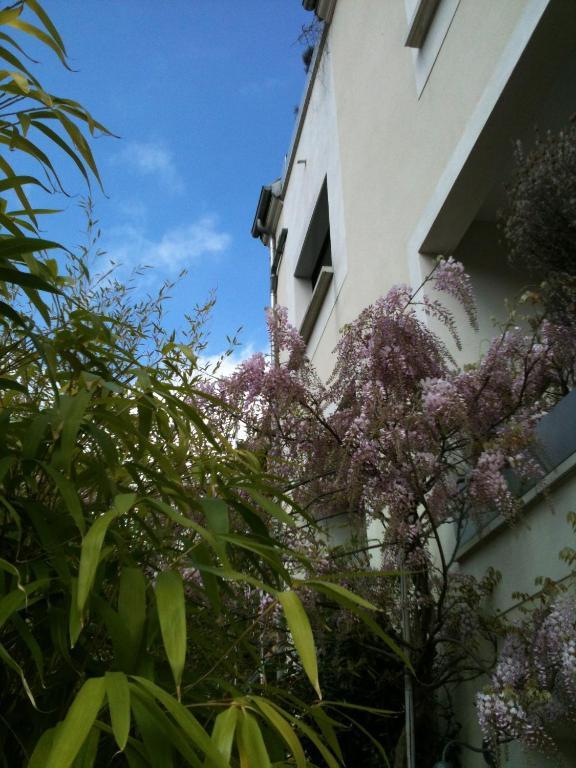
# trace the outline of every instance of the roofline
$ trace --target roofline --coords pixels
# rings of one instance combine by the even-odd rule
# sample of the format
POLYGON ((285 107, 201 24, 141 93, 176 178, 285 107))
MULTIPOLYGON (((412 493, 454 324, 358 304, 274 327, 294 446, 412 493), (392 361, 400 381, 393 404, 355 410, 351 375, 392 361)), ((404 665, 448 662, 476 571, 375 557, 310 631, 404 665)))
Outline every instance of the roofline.
MULTIPOLYGON (((299 108, 297 121, 293 135, 287 155, 286 166, 282 179, 282 197, 284 197, 295 161, 295 155, 300 139, 311 98, 313 88, 328 36, 330 24, 332 20, 336 6, 337 0, 329 0, 324 19, 324 27, 319 41, 315 49, 302 101, 299 108)), ((316 8, 313 9, 317 12, 316 8)))
POLYGON ((266 220, 268 210, 272 194, 270 186, 262 186, 256 211, 251 229, 252 238, 260 238, 263 233, 263 224, 266 220))

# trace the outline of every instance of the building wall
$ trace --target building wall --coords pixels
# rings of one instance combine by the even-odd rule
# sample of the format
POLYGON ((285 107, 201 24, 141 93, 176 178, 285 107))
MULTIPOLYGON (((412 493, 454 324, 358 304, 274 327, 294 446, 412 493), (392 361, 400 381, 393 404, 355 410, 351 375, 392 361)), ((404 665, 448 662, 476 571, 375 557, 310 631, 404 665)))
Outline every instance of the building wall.
POLYGON ((335 279, 308 349, 320 370, 330 369, 330 356, 340 328, 395 283, 420 280, 428 265, 419 258, 413 237, 420 220, 458 146, 476 106, 489 83, 515 28, 535 21, 544 3, 521 0, 460 0, 422 93, 418 94, 413 52, 402 45, 408 28, 404 0, 339 0, 314 86, 301 137, 293 152, 296 159, 285 187, 284 211, 278 228, 288 226, 289 232, 285 255, 279 271, 278 303, 285 304, 298 324, 309 290, 294 280, 293 273, 313 205, 324 177, 328 178, 335 279), (527 6, 538 9, 527 15, 527 6))
MULTIPOLYGON (((576 48, 566 29, 576 18, 573 0, 442 0, 423 49, 416 52, 404 47, 409 18, 417 0, 338 0, 317 70, 308 88, 306 112, 302 113, 284 179, 284 203, 277 230, 289 229, 278 277, 278 303, 287 306, 292 322, 299 327, 312 293, 310 282, 293 276, 319 192, 327 179, 334 276, 308 345, 308 353, 325 380, 332 369, 332 353, 342 326, 399 281, 417 285, 434 265, 435 253, 455 253, 470 273, 478 300, 480 328, 477 333, 461 322, 462 351, 453 350, 460 364, 472 362, 481 355, 507 314, 506 301, 518 294, 528 277, 509 266, 496 222, 499 193, 509 171, 514 138, 528 136, 533 124, 558 125, 576 110, 572 83, 576 48)), ((481 576, 489 565, 501 569, 504 578, 494 597, 497 610, 513 611, 512 591, 534 592, 534 578, 540 574, 562 579, 565 569, 556 556, 571 534, 565 520, 576 486, 571 469, 548 496, 532 497, 526 517, 514 527, 502 525, 468 547, 459 564, 466 573, 481 576)), ((472 705, 475 686, 461 689, 459 696, 465 738, 478 745, 480 740, 472 705)), ((508 765, 515 768, 525 764, 525 758, 511 747, 508 765)), ((471 768, 484 764, 480 758, 463 752, 463 765, 471 768)), ((549 765, 544 759, 530 757, 534 768, 549 765)), ((375 525, 368 532, 369 542, 379 535, 375 525)))

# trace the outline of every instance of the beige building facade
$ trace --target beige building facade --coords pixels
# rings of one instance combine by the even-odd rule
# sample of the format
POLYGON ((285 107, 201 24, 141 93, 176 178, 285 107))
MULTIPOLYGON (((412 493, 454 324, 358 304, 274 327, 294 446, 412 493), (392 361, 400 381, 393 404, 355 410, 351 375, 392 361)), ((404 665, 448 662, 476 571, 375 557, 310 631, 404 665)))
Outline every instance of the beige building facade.
MULTIPOLYGON (((536 125, 540 130, 561 128, 576 112, 576 0, 303 0, 323 22, 281 179, 262 189, 252 231, 269 249, 272 274, 272 302, 287 307, 291 321, 307 340, 309 356, 322 376, 328 378, 340 328, 396 283, 420 284, 439 254, 454 254, 470 273, 479 307, 480 331, 475 333, 462 321, 462 363, 477 360, 494 332, 494 317, 505 317, 505 299, 515 297, 529 277, 510 268, 497 230, 497 214, 512 167, 515 141, 531 145, 536 125)), ((575 445, 558 434, 564 429, 576 431, 576 403, 573 398, 542 432, 550 447, 549 477, 525 496, 525 518, 513 529, 494 518, 482 531, 473 532, 457 558, 460 570, 479 576, 492 564, 504 575, 494 598, 498 610, 515 611, 514 591, 533 593, 535 576, 563 579, 567 572, 557 556, 572 535, 565 514, 576 508, 575 445)), ((477 745, 481 741, 473 710, 473 689, 460 692, 464 740, 477 745)), ((526 757, 512 745, 505 764, 515 768, 527 765, 526 757)), ((481 756, 463 752, 462 759, 466 768, 485 766, 481 756)), ((576 765, 576 741, 566 742, 565 765, 576 765)), ((531 756, 529 764, 537 768, 553 763, 531 756)))

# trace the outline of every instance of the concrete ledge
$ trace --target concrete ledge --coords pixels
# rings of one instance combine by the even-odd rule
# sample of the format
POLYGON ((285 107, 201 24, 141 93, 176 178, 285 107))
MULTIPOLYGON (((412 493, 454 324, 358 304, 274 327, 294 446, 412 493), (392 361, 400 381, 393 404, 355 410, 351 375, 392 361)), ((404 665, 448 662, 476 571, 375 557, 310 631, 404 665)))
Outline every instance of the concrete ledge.
POLYGON ((308 343, 328 290, 333 278, 334 272, 333 267, 324 266, 321 270, 317 281, 309 304, 300 327, 300 333, 306 343, 308 343))
POLYGON ((418 4, 415 11, 409 26, 409 30, 407 38, 405 42, 405 47, 413 48, 417 49, 422 47, 441 0, 419 0, 418 4))

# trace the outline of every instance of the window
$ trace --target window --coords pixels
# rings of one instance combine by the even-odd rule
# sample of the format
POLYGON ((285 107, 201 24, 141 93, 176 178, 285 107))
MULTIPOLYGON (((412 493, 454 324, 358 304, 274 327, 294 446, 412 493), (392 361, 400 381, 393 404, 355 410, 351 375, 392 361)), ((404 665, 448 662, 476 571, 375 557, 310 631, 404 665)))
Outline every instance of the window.
POLYGON ((418 0, 410 22, 409 32, 405 43, 406 47, 415 48, 421 48, 429 30, 440 2, 440 0, 418 0))
POLYGON ((314 209, 296 268, 294 276, 308 283, 310 298, 300 326, 300 333, 308 343, 333 277, 327 185, 325 178, 314 209))

